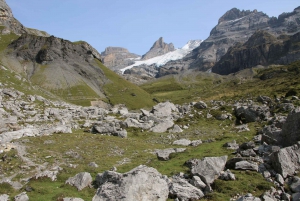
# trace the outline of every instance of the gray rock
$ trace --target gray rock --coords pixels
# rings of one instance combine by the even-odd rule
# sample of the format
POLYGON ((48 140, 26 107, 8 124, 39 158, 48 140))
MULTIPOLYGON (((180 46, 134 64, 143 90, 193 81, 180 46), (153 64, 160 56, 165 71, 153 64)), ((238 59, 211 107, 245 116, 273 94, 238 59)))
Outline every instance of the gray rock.
POLYGON ((73 177, 71 177, 64 183, 69 184, 72 186, 74 186, 76 187, 78 191, 80 191, 86 187, 90 186, 93 180, 90 174, 91 173, 86 172, 82 172, 77 174, 73 177))
POLYGON ((96 182, 99 187, 96 194, 91 201, 113 200, 128 201, 138 200, 157 201, 163 201, 167 200, 169 192, 167 183, 163 177, 156 169, 149 167, 141 165, 126 173, 122 174, 110 171, 107 171, 102 174, 98 174, 96 178, 96 182))
POLYGON ((247 194, 243 196, 242 196, 235 201, 261 201, 261 199, 253 196, 251 193, 249 193, 247 194))
POLYGON ((180 133, 184 131, 177 125, 173 125, 175 126, 173 128, 169 130, 169 133, 180 133))
POLYGON ((150 112, 146 110, 142 109, 139 110, 141 111, 143 116, 150 116, 150 112))
POLYGON ((239 126, 234 127, 239 131, 237 132, 246 132, 250 131, 250 130, 247 124, 243 124, 239 126))
POLYGON ((179 139, 181 140, 177 140, 173 142, 173 146, 174 145, 189 146, 191 143, 191 141, 187 139, 179 139))
POLYGON ((29 198, 27 194, 25 193, 27 192, 23 192, 14 197, 14 200, 17 201, 29 201, 29 198))
POLYGON ((235 169, 246 170, 258 171, 258 165, 255 163, 251 163, 247 161, 239 161, 241 162, 237 162, 235 165, 235 169))
POLYGON ((165 103, 159 103, 158 105, 154 106, 151 112, 157 117, 161 118, 166 117, 172 116, 171 115, 173 111, 177 111, 177 110, 176 106, 172 103, 168 102, 163 102, 165 103))
POLYGON ((227 147, 225 148, 230 149, 236 150, 240 147, 239 146, 234 139, 232 142, 228 142, 223 145, 223 147, 227 147))
POLYGON ((11 141, 15 139, 18 139, 22 137, 28 137, 28 136, 32 137, 38 135, 38 133, 39 133, 37 129, 33 129, 27 128, 25 129, 23 129, 16 131, 2 133, 0 136, 0 143, 6 143, 11 141))
POLYGON ((190 146, 195 146, 193 147, 198 146, 201 144, 202 144, 202 140, 193 140, 192 142, 191 140, 190 146))
POLYGON ((4 194, 0 195, 0 201, 9 201, 9 196, 7 194, 4 194))
POLYGON ((245 123, 256 122, 254 121, 263 120, 270 116, 269 108, 267 107, 252 105, 254 106, 245 106, 239 107, 235 109, 235 114, 237 118, 245 123))
POLYGON ((74 198, 66 197, 68 198, 63 198, 63 201, 85 201, 83 199, 79 198, 74 198))
POLYGON ((219 179, 226 180, 226 181, 231 180, 236 180, 235 176, 228 168, 226 171, 222 171, 220 174, 220 175, 219 179))
POLYGON ((205 189, 206 185, 200 178, 201 177, 195 176, 194 175, 191 181, 191 184, 196 187, 200 189, 205 189))
POLYGON ((223 156, 221 157, 206 157, 201 160, 197 159, 195 159, 191 165, 190 169, 192 174, 200 177, 202 181, 203 181, 207 184, 211 184, 214 182, 215 178, 219 177, 220 174, 223 170, 225 166, 227 160, 227 156, 223 156))
POLYGON ((165 161, 169 160, 169 155, 172 153, 178 153, 183 152, 187 149, 183 148, 168 148, 170 149, 157 150, 156 153, 159 160, 161 160, 165 161))
POLYGON ((282 187, 284 184, 284 179, 280 174, 276 174, 275 179, 282 187))
POLYGON ((294 193, 300 193, 300 178, 296 176, 294 176, 291 181, 290 187, 291 189, 294 193))
POLYGON ((125 107, 123 107, 119 109, 118 112, 119 114, 124 115, 128 114, 128 109, 125 107))
POLYGON ((283 148, 276 152, 274 152, 271 156, 271 160, 270 158, 273 167, 276 172, 280 174, 285 178, 288 176, 292 176, 294 175, 296 170, 300 169, 300 150, 299 150, 297 145, 294 145, 294 146, 283 148))
POLYGON ((295 201, 300 200, 300 193, 296 193, 292 194, 292 200, 295 201))
POLYGON ((282 131, 282 139, 285 139, 281 141, 281 145, 285 147, 288 146, 295 144, 295 142, 300 141, 300 112, 296 112, 298 113, 290 113, 287 118, 285 123, 283 124, 282 131))
POLYGON ((143 123, 142 123, 135 119, 131 118, 127 118, 124 122, 127 126, 127 127, 131 127, 140 128, 146 130, 150 129, 154 124, 155 123, 151 120, 147 122, 143 123))
POLYGON ((249 142, 244 143, 240 145, 240 149, 244 150, 251 149, 255 148, 256 145, 255 144, 253 141, 249 141, 249 142))
POLYGON ((99 167, 95 162, 90 162, 88 166, 96 168, 99 167))
POLYGON ((201 101, 200 101, 196 103, 195 102, 194 107, 196 107, 198 109, 206 109, 207 108, 207 104, 205 102, 201 101))
POLYGON ((202 191, 189 183, 184 179, 177 176, 171 178, 171 182, 169 184, 169 193, 170 197, 174 198, 178 198, 180 200, 198 200, 203 197, 204 197, 204 195, 202 191))
POLYGON ((174 124, 175 123, 171 120, 165 120, 161 122, 156 125, 150 129, 150 131, 158 133, 162 133, 167 131, 167 129, 171 128, 174 124))
POLYGON ((59 167, 56 168, 51 170, 46 170, 42 172, 36 174, 33 178, 37 179, 40 178, 47 177, 51 179, 52 181, 56 181, 58 173, 63 169, 59 167))
POLYGON ((290 201, 292 196, 290 194, 286 193, 282 193, 282 197, 281 195, 283 201, 290 201))
POLYGON ((240 151, 241 156, 246 157, 251 157, 249 156, 254 157, 256 156, 256 154, 253 149, 246 149, 248 150, 244 150, 240 151))

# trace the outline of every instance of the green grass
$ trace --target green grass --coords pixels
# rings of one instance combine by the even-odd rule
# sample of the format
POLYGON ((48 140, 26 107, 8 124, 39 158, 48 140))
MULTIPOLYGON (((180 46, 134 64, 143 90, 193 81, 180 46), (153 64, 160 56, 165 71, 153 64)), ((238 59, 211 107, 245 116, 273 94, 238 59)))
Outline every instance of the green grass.
MULTIPOLYGON (((9 34, 5 34, 7 35, 0 34, 0 52, 3 52, 7 47, 10 43, 20 37, 16 35, 17 34, 11 33, 9 34)), ((4 26, 0 26, 0 31, 1 31, 5 28, 4 26)))
POLYGON ((97 64, 101 68, 105 75, 109 80, 109 82, 104 85, 103 88, 106 96, 109 100, 109 102, 113 105, 120 104, 124 104, 130 109, 150 108, 154 105, 151 95, 139 87, 131 83, 118 75, 103 65, 100 61, 96 60, 97 64))

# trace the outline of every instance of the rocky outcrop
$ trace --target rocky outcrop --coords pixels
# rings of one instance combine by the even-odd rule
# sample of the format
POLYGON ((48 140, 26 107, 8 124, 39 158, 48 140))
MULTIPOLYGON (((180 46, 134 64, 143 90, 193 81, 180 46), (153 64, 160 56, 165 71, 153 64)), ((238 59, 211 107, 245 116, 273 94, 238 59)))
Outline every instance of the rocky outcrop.
POLYGON ((154 57, 162 55, 175 50, 174 46, 171 42, 170 44, 165 43, 162 37, 160 37, 153 45, 147 53, 142 56, 142 60, 146 60, 154 57))
POLYGON ((242 44, 238 43, 238 44, 230 48, 227 52, 215 65, 212 69, 212 72, 219 74, 225 75, 239 71, 246 68, 250 68, 259 65, 281 64, 284 65, 289 64, 300 59, 300 49, 298 45, 297 45, 300 41, 300 32, 292 36, 283 35, 278 37, 276 37, 266 31, 261 30, 255 32, 249 39, 246 43, 242 44))
POLYGON ((127 49, 120 47, 107 47, 101 54, 103 63, 105 66, 113 70, 118 70, 125 67, 130 65, 134 63, 134 59, 135 59, 141 56, 138 55, 133 53, 130 53, 127 49))
POLYGON ((94 201, 109 200, 114 200, 129 201, 136 200, 159 201, 163 201, 167 200, 169 192, 168 185, 166 181, 163 177, 156 169, 149 167, 141 165, 128 172, 123 174, 110 171, 107 171, 101 174, 98 174, 96 178, 96 183, 99 187, 95 195, 92 200, 94 201))

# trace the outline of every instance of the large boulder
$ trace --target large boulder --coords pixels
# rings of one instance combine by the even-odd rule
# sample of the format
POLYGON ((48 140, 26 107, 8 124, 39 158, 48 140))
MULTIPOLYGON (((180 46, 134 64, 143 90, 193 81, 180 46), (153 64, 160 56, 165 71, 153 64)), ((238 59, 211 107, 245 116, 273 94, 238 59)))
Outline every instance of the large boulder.
POLYGON ((201 101, 200 101, 194 104, 195 109, 196 108, 201 109, 206 109, 207 108, 207 104, 205 102, 201 101))
POLYGON ((154 124, 155 123, 151 120, 147 121, 149 122, 144 122, 142 123, 135 119, 131 118, 127 118, 124 122, 128 128, 129 127, 140 128, 146 130, 150 129, 154 124))
POLYGON ((152 127, 150 131, 158 133, 162 133, 165 132, 174 125, 174 122, 171 120, 165 120, 163 121, 162 121, 153 127, 152 127))
POLYGON ((226 156, 216 157, 206 157, 201 160, 200 159, 196 159, 192 161, 190 166, 191 172, 194 175, 196 175, 200 177, 202 181, 209 185, 213 183, 215 179, 219 177, 221 172, 222 171, 223 171, 227 160, 227 156, 225 155, 226 156))
POLYGON ((295 171, 300 169, 300 150, 297 144, 296 145, 284 148, 283 148, 278 151, 274 152, 271 156, 271 162, 273 167, 276 172, 280 174, 285 178, 288 176, 293 176, 295 173, 295 171))
POLYGON ((300 112, 296 112, 298 113, 290 113, 287 118, 285 123, 283 124, 282 131, 281 135, 283 140, 282 139, 281 145, 284 146, 284 147, 293 145, 295 142, 300 141, 300 112))
POLYGON ((0 200, 3 201, 9 201, 9 196, 7 194, 3 194, 1 195, 0 196, 0 200))
POLYGON ((242 170, 247 170, 258 171, 258 165, 255 163, 250 162, 246 161, 238 161, 240 162, 236 162, 235 167, 235 169, 242 170))
POLYGON ((91 173, 86 172, 82 172, 77 174, 73 177, 71 177, 64 183, 69 184, 72 186, 75 186, 78 190, 79 191, 85 188, 86 187, 90 186, 93 180, 90 174, 91 173))
POLYGON ((95 195, 91 201, 113 200, 126 201, 140 200, 155 201, 163 201, 167 200, 169 192, 168 185, 166 181, 163 177, 156 169, 149 167, 141 165, 126 173, 122 174, 110 171, 107 171, 101 174, 98 174, 96 178, 96 183, 99 187, 95 195))
POLYGON ((171 182, 169 184, 169 196, 174 199, 177 198, 180 200, 198 200, 205 196, 204 195, 202 191, 198 188, 190 184, 189 182, 182 178, 177 176, 175 176, 171 178, 171 182))
POLYGON ((269 108, 265 106, 260 106, 255 105, 251 106, 245 106, 237 107, 235 110, 235 114, 238 120, 240 120, 245 123, 254 122, 260 120, 264 120, 268 117, 270 116, 269 108))
POLYGON ((176 106, 172 103, 168 102, 163 102, 165 103, 160 103, 154 106, 151 112, 157 117, 161 118, 171 116, 171 115, 173 111, 177 111, 177 110, 176 106))

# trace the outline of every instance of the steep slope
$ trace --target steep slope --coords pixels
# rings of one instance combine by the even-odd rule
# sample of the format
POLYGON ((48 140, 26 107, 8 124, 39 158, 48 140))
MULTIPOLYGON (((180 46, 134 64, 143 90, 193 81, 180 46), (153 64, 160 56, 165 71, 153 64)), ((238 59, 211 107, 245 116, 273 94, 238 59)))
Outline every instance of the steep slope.
POLYGON ((162 37, 160 37, 153 45, 147 53, 142 56, 142 60, 145 60, 162 55, 175 50, 174 46, 171 42, 170 44, 165 43, 162 37))
POLYGON ((101 52, 102 60, 104 65, 113 70, 118 70, 125 67, 130 65, 134 63, 133 59, 140 57, 139 55, 132 53, 129 52, 126 48, 118 47, 108 47, 104 50, 106 51, 101 52))
POLYGON ((282 34, 292 35, 300 31, 300 7, 296 7, 292 13, 284 13, 278 16, 278 18, 274 17, 270 17, 263 13, 256 10, 250 11, 241 11, 236 8, 234 8, 226 12, 219 20, 217 25, 212 30, 209 37, 201 43, 201 45, 181 60, 176 62, 170 62, 161 67, 168 69, 173 68, 184 70, 188 68, 196 69, 202 71, 210 70, 221 58, 227 52, 229 48, 233 46, 237 43, 244 43, 253 35, 256 30, 264 30, 269 32, 277 37, 282 34))
POLYGON ((252 35, 246 43, 242 44, 240 43, 229 49, 227 53, 220 59, 212 69, 212 72, 224 75, 227 74, 234 73, 243 69, 253 67, 258 65, 262 65, 266 66, 272 64, 283 64, 281 65, 289 64, 300 59, 300 32, 292 36, 282 35, 277 37, 265 31, 257 31, 252 35))

